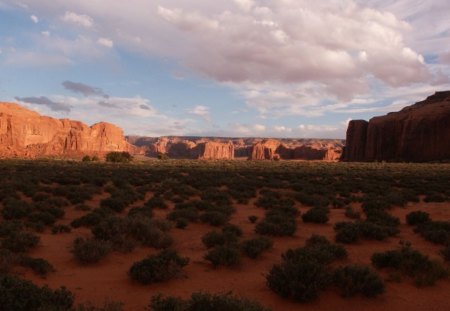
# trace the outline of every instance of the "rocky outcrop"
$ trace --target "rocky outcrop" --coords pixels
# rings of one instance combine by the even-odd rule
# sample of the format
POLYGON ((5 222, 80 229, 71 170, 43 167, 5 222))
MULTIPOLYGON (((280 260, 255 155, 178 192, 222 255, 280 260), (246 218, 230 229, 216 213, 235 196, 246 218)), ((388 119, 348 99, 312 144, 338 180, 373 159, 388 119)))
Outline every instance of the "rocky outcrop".
POLYGON ((280 142, 276 140, 270 139, 266 140, 264 140, 260 142, 255 143, 252 147, 251 154, 249 159, 254 160, 273 160, 276 154, 277 154, 276 149, 280 146, 280 142))
POLYGON ((278 140, 270 139, 258 142, 253 145, 249 159, 252 160, 275 160, 279 159, 288 160, 313 160, 336 161, 340 159, 341 153, 341 145, 338 143, 322 143, 318 140, 307 142, 286 144, 278 140))
POLYGON ((272 139, 250 138, 231 138, 209 137, 185 137, 173 136, 156 138, 146 137, 136 137, 130 136, 128 140, 135 143, 136 145, 147 149, 147 155, 154 157, 160 154, 166 154, 169 158, 188 159, 223 159, 244 158, 252 160, 276 160, 280 159, 287 160, 314 160, 337 161, 341 154, 343 144, 343 140, 335 139, 272 139))
POLYGON ((362 121, 355 121, 350 123, 347 132, 347 143, 344 154, 343 159, 347 161, 397 161, 420 162, 446 160, 450 159, 450 91, 436 93, 425 100, 405 108, 398 112, 390 113, 384 116, 372 118, 367 124, 362 121))
POLYGON ((212 160, 227 160, 234 159, 234 146, 231 141, 227 143, 213 142, 206 142, 200 144, 197 146, 198 156, 199 159, 212 160))
POLYGON ((101 155, 113 151, 127 151, 132 153, 136 153, 138 149, 125 140, 122 130, 114 125, 104 122, 98 123, 90 127, 80 122, 67 119, 57 119, 40 115, 19 105, 11 103, 0 103, 0 156, 5 157, 15 156, 20 157, 63 156, 75 157, 85 155, 101 155))
POLYGON ((365 158, 365 151, 367 135, 367 131, 369 122, 362 120, 351 120, 348 125, 346 137, 346 145, 344 149, 344 159, 346 160, 353 159, 350 161, 363 161, 365 158))

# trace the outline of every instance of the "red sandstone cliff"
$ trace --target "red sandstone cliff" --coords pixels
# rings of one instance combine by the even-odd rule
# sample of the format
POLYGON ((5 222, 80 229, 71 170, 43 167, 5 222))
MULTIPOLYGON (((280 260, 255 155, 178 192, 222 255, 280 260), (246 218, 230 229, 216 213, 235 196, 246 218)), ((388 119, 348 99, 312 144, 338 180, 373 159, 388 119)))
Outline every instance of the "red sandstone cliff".
POLYGON ((350 123, 347 132, 347 143, 344 154, 343 159, 347 161, 402 161, 419 162, 443 160, 450 160, 450 91, 436 93, 425 100, 405 108, 398 112, 390 113, 384 116, 372 118, 368 123, 364 121, 354 121, 350 123))
POLYGON ((57 156, 80 156, 86 154, 99 155, 113 151, 126 151, 134 153, 138 149, 125 141, 122 130, 114 125, 104 122, 98 123, 90 127, 80 122, 67 119, 57 119, 40 115, 19 105, 11 103, 0 103, 0 156, 5 157, 15 156, 22 157, 57 156))

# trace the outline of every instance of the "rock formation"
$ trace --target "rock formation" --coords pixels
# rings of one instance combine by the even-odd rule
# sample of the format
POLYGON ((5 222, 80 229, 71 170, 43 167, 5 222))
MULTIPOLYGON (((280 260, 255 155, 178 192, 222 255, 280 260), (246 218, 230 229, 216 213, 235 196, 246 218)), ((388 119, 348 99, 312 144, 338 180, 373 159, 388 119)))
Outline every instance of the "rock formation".
POLYGON ((325 140, 313 140, 309 141, 284 143, 279 140, 267 139, 253 144, 249 158, 251 160, 274 160, 278 159, 289 160, 314 160, 335 161, 339 160, 341 153, 342 143, 325 142, 325 140))
POLYGON ((234 159, 234 146, 231 141, 227 143, 213 142, 206 142, 200 144, 197 146, 198 156, 199 159, 211 160, 215 160, 234 159))
POLYGON ((275 155, 276 153, 277 155, 276 149, 280 146, 280 142, 276 140, 270 139, 266 140, 264 140, 260 142, 255 143, 252 147, 251 154, 249 158, 249 159, 254 160, 273 160, 275 155))
POLYGON ((389 113, 385 116, 375 117, 368 122, 359 120, 350 122, 347 132, 347 142, 342 160, 351 161, 398 161, 419 162, 445 160, 450 159, 450 91, 436 93, 425 100, 405 108, 398 112, 389 113))
POLYGON ((87 154, 92 155, 101 155, 113 151, 126 151, 135 153, 137 148, 125 141, 122 130, 114 125, 104 122, 98 123, 90 127, 80 122, 67 119, 57 119, 40 115, 19 105, 11 103, 0 103, 0 156, 5 157, 15 156, 20 157, 63 156, 75 157, 87 154))

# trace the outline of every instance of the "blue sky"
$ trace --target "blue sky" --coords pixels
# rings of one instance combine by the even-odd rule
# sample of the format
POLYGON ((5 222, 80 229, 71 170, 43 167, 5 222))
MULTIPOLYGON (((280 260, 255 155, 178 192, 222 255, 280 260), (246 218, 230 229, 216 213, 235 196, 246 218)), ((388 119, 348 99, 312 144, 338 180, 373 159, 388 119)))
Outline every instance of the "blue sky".
POLYGON ((180 135, 344 138, 347 120, 371 117, 400 109, 440 90, 450 89, 450 2, 443 0, 418 1, 354 0, 332 0, 315 3, 304 0, 135 0, 125 1, 89 0, 24 0, 20 1, 0 0, 0 100, 18 102, 40 113, 60 118, 72 118, 91 124, 102 120, 120 125, 126 133, 149 136, 180 135))

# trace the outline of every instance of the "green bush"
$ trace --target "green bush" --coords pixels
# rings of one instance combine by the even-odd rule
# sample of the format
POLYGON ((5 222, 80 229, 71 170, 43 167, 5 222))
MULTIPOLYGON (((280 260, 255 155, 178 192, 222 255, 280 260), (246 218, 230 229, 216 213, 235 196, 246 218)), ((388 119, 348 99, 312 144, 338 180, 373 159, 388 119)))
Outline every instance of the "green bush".
POLYGON ((419 234, 427 240, 437 244, 450 245, 450 221, 429 221, 424 223, 417 226, 414 231, 419 234))
POLYGON ((259 257, 262 252, 266 250, 271 249, 273 245, 273 241, 269 238, 265 237, 258 237, 253 239, 247 240, 242 243, 242 249, 244 253, 244 254, 253 259, 259 257))
POLYGON ((13 232, 6 237, 2 242, 1 240, 1 246, 5 249, 9 250, 15 253, 23 253, 28 251, 33 248, 38 244, 40 240, 39 236, 32 233, 26 232, 13 232))
POLYGON ((265 235, 280 236, 291 236, 295 233, 296 229, 296 221, 293 216, 280 211, 273 210, 266 212, 266 217, 260 222, 255 226, 255 232, 259 234, 265 235))
POLYGON ((46 260, 41 258, 33 258, 25 256, 19 260, 20 265, 24 267, 27 267, 31 269, 37 274, 41 276, 45 276, 49 273, 55 271, 54 267, 46 260))
POLYGON ((243 233, 241 228, 239 226, 232 224, 227 224, 222 228, 222 232, 225 234, 235 235, 237 237, 241 237, 243 233))
POLYGON ((52 232, 52 234, 66 233, 70 233, 71 232, 71 228, 69 226, 65 225, 54 225, 51 230, 52 232))
POLYGON ((70 311, 123 311, 123 303, 114 301, 105 301, 102 306, 99 307, 94 305, 91 303, 87 303, 76 305, 78 306, 74 308, 70 311))
POLYGON ((305 213, 302 216, 303 221, 306 222, 318 223, 322 224, 328 222, 328 216, 329 212, 328 208, 320 207, 314 207, 310 209, 305 213))
POLYGON ((221 226, 227 223, 229 217, 227 215, 217 211, 206 211, 200 215, 200 219, 203 223, 207 223, 213 226, 221 226))
POLYGON ((336 260, 347 257, 347 251, 341 246, 329 242, 325 237, 314 235, 306 241, 305 247, 293 250, 289 250, 282 255, 282 262, 273 266, 266 279, 268 287, 276 293, 283 297, 293 299, 297 301, 304 302, 310 301, 318 297, 319 293, 330 285, 332 280, 332 273, 329 264, 336 260))
POLYGON ((253 215, 252 215, 248 217, 248 219, 252 224, 253 222, 253 224, 257 222, 258 218, 257 216, 253 215))
POLYGON ((235 266, 240 263, 241 255, 238 245, 228 244, 223 245, 219 245, 214 247, 210 249, 204 257, 208 261, 215 267, 217 267, 221 265, 226 266, 235 266))
POLYGON ((366 266, 361 266, 353 265, 339 268, 334 271, 333 281, 340 291, 342 296, 347 297, 353 296, 357 294, 361 294, 367 297, 374 297, 383 293, 385 289, 384 283, 380 276, 366 266))
POLYGON ((251 301, 244 298, 237 297, 230 294, 219 294, 197 293, 193 293, 189 300, 182 300, 181 298, 173 297, 165 297, 158 295, 152 297, 149 307, 154 311, 207 311, 211 310, 222 311, 270 311, 256 302, 251 301))
POLYGON ((95 239, 86 239, 79 237, 74 240, 72 249, 72 253, 79 262, 83 264, 90 264, 95 263, 99 261, 107 255, 111 250, 111 246, 108 242, 95 239))
POLYGON ((442 250, 441 249, 441 254, 443 257, 445 261, 450 261, 450 245, 446 247, 442 250))
POLYGON ((82 162, 91 162, 92 160, 90 156, 86 155, 82 158, 82 162))
POLYGON ((40 311, 47 310, 70 311, 73 304, 74 298, 73 294, 64 287, 54 290, 47 287, 39 287, 27 280, 23 280, 13 276, 4 275, 6 276, 0 276, 0 305, 2 311, 40 311))
POLYGON ((428 213, 421 211, 414 211, 416 212, 412 212, 406 215, 406 218, 407 224, 415 226, 418 225, 422 224, 426 222, 430 221, 430 217, 428 213))
POLYGON ((351 207, 347 207, 345 210, 345 216, 351 219, 360 219, 361 216, 360 213, 353 208, 351 207))
POLYGON ((417 286, 429 286, 434 285, 437 280, 448 277, 448 271, 438 262, 432 261, 426 256, 420 253, 419 251, 412 249, 410 244, 402 242, 400 249, 388 251, 380 253, 374 253, 371 260, 374 266, 379 269, 386 268, 397 271, 406 276, 414 278, 415 282, 417 286))
POLYGON ((120 163, 127 163, 132 161, 133 157, 127 152, 111 152, 106 155, 106 160, 107 162, 120 163))
POLYGON ((189 261, 189 258, 180 257, 175 250, 162 250, 159 254, 151 256, 133 264, 129 271, 129 275, 133 280, 143 284, 148 284, 167 281, 178 276, 181 272, 183 267, 187 265, 189 261))
POLYGON ((5 220, 20 219, 27 217, 32 210, 32 206, 28 203, 27 202, 15 199, 10 199, 3 201, 3 204, 2 215, 5 220))

